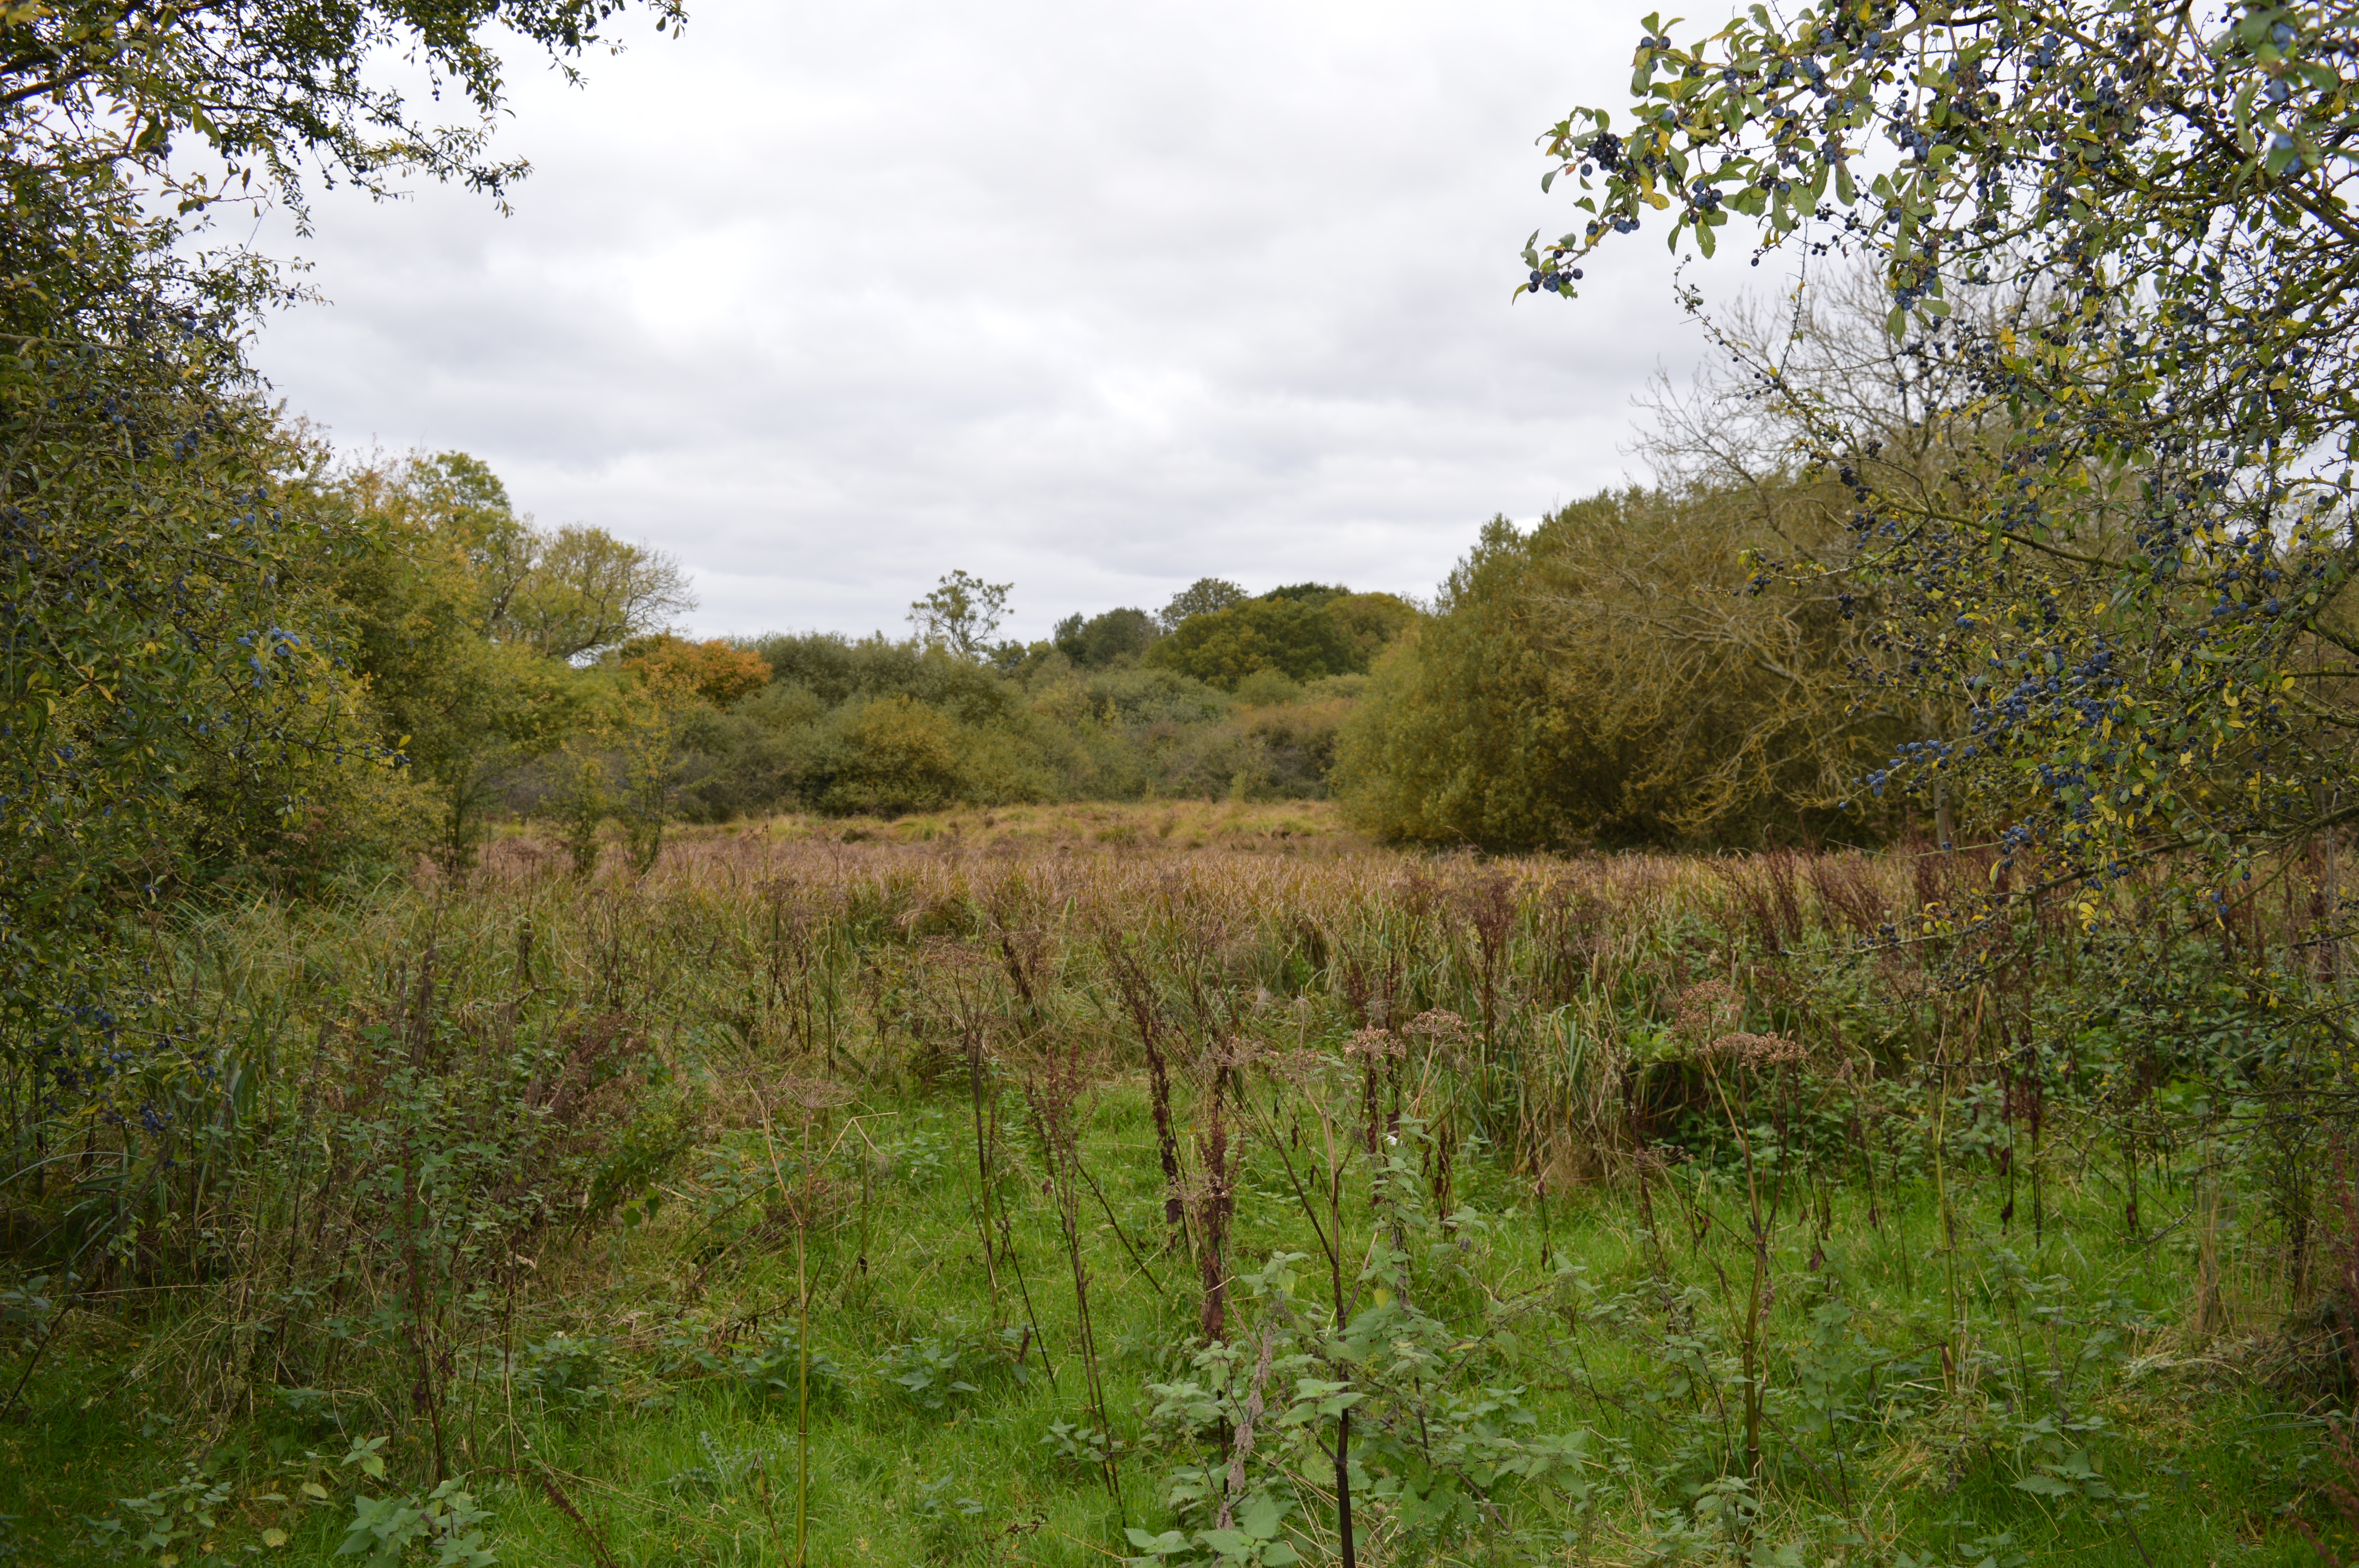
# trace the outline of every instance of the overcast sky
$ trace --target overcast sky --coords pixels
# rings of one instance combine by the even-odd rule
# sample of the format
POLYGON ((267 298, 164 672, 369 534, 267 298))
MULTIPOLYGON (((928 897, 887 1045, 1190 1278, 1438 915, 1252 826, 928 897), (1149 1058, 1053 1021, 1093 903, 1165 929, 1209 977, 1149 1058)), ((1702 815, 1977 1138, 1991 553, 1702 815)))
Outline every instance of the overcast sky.
MULTIPOLYGON (((688 33, 589 59, 582 91, 516 55, 505 148, 535 163, 505 219, 484 199, 432 189, 397 204, 321 198, 314 235, 271 242, 313 264, 308 281, 328 298, 275 319, 256 351, 278 394, 350 448, 465 449, 487 460, 542 523, 586 522, 677 553, 696 579, 699 635, 818 628, 903 634, 906 605, 952 567, 1015 584, 1012 633, 1035 638, 1066 612, 1163 601, 1205 574, 1260 588, 1310 579, 1426 596, 1493 513, 1527 519, 1630 472, 1631 398, 1660 365, 1684 376, 1700 341, 1672 302, 1669 254, 1651 234, 1592 265, 1583 299, 1510 299, 1525 235, 1576 227, 1570 196, 1542 197, 1535 137, 1576 103, 1621 103, 1638 28, 1633 8, 1606 0, 1316 4, 694 0, 688 33)), ((1731 246, 1701 276, 1713 294, 1768 280, 1731 246)))

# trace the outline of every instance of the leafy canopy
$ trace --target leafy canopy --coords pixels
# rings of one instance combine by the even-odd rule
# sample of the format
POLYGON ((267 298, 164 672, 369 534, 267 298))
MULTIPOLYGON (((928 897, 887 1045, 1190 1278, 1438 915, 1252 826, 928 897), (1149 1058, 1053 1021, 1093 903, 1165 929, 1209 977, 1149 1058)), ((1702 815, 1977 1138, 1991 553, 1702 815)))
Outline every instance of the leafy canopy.
POLYGON ((1125 657, 1136 659, 1162 634, 1156 619, 1141 609, 1124 607, 1085 618, 1078 613, 1058 622, 1052 632, 1053 647, 1083 668, 1103 667, 1125 657))
POLYGON ((1896 653, 1892 675, 1952 698, 1965 715, 1956 733, 1908 749, 1872 788, 1948 783, 2014 846, 2039 842, 2085 875, 2196 850, 2220 878, 2262 848, 2301 843, 2359 813, 2344 785, 2354 719, 2350 483, 2359 426, 2359 231, 2347 199, 2359 118, 2359 31, 2348 11, 2317 3, 2201 9, 2126 0, 1912 5, 1845 0, 1781 19, 1758 5, 1704 38, 1648 16, 1634 59, 1634 119, 1618 131, 1605 110, 1576 111, 1544 138, 1555 179, 1577 180, 1587 222, 1551 245, 1527 247, 1528 290, 1571 295, 1592 251, 1660 217, 1709 254, 1734 212, 1758 221, 1762 247, 1850 248, 1870 258, 1886 294, 1887 330, 1945 383, 1911 413, 1936 438, 1901 463, 1823 388, 1789 380, 1776 342, 1722 336, 1790 425, 1800 458, 1851 490, 1858 579, 1890 589, 1882 629, 1896 653))
POLYGON ((908 618, 921 643, 946 650, 961 659, 979 659, 992 650, 992 639, 1006 618, 1012 584, 990 584, 959 568, 940 579, 936 588, 910 605, 908 618))
POLYGON ((1848 783, 1912 730, 1890 704, 1857 702, 1850 673, 1875 657, 1861 625, 1841 615, 1834 589, 1820 582, 1744 595, 1739 551, 1749 543, 1807 544, 1828 530, 1813 491, 1770 479, 1752 486, 1690 484, 1604 493, 1559 509, 1527 532, 1495 518, 1443 585, 1434 613, 1376 664, 1368 693, 1343 729, 1334 784, 1352 821, 1386 838, 1509 849, 1605 842, 1761 843, 1870 829, 1834 813, 1848 783))
POLYGON ((1191 617, 1213 613, 1245 602, 1251 597, 1241 586, 1226 579, 1207 577, 1200 579, 1173 597, 1160 615, 1163 631, 1169 633, 1191 617))
MULTIPOLYGON (((265 405, 243 346, 259 312, 287 298, 266 260, 210 242, 206 211, 228 195, 300 202, 302 170, 385 191, 408 170, 499 191, 523 167, 484 159, 485 131, 502 104, 498 30, 570 62, 623 14, 617 0, 178 0, 172 4, 0 0, 0 1066, 21 1155, 36 1107, 99 1107, 147 1118, 158 1074, 194 1071, 168 1030, 142 1023, 155 1007, 117 935, 125 916, 224 870, 266 862, 288 847, 302 820, 355 797, 386 757, 369 732, 328 579, 367 543, 294 483, 310 457, 265 405), (470 117, 452 126, 431 125, 367 70, 387 50, 415 58, 470 117)), ((647 7, 676 27, 678 0, 647 7)))
POLYGON ((177 0, 163 5, 120 0, 8 0, 0 5, 0 138, 10 164, 73 180, 140 178, 179 200, 183 212, 255 190, 300 203, 304 167, 383 194, 413 171, 500 195, 529 165, 484 157, 490 132, 504 105, 503 61, 488 38, 498 29, 549 53, 568 72, 585 49, 613 41, 623 15, 643 8, 675 33, 686 20, 682 0, 177 0), (367 66, 380 55, 400 55, 425 69, 433 103, 463 103, 469 119, 436 124, 367 66), (184 157, 192 140, 211 157, 192 161, 184 157))
POLYGON ((1282 596, 1284 590, 1187 617, 1168 635, 1148 647, 1144 661, 1234 692, 1245 678, 1268 670, 1298 682, 1366 671, 1373 654, 1415 620, 1415 610, 1391 596, 1322 589, 1308 597, 1282 596))
MULTIPOLYGON (((603 705, 603 682, 572 667, 581 655, 658 634, 670 614, 693 603, 670 557, 581 525, 546 531, 513 511, 504 486, 483 462, 461 452, 353 467, 321 482, 314 504, 354 546, 332 557, 327 580, 349 669, 364 682, 368 707, 440 819, 437 840, 448 864, 466 865, 484 814, 516 765, 549 752, 603 705)), ((768 673, 757 657, 742 654, 758 684, 768 673)))

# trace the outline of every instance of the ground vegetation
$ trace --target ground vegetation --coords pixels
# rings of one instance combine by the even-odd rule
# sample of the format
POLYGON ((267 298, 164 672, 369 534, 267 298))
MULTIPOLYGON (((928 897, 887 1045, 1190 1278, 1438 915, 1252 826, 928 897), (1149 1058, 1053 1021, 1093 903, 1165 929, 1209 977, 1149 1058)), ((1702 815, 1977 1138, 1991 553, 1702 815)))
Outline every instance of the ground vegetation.
POLYGON ((92 1136, 47 1192, 13 1189, 12 1388, 0 1505, 27 1561, 383 1552, 388 1562, 2307 1562, 2350 1541, 2335 1501, 2354 1236, 2328 1192, 2301 1184, 2254 1087, 2295 1022, 2244 1009, 2235 981, 2251 961, 2305 975, 2299 919, 2253 899, 2232 935, 2164 922, 2136 949, 2091 948, 2060 903, 2021 935, 2043 961, 1955 987, 1988 938, 1950 916, 1996 863, 1980 851, 1474 860, 1406 857, 1339 828, 1329 806, 1195 804, 788 822, 675 833, 642 877, 614 857, 585 881, 553 839, 496 838, 472 875, 332 907, 251 904, 175 925, 152 951, 172 984, 223 1015, 236 1110, 181 1101, 167 1152, 133 1135, 92 1136), (179 1210, 82 1283, 31 1267, 93 1176, 146 1172, 179 1210), (2140 977, 2210 975, 2213 1031, 2157 1056, 2140 977))

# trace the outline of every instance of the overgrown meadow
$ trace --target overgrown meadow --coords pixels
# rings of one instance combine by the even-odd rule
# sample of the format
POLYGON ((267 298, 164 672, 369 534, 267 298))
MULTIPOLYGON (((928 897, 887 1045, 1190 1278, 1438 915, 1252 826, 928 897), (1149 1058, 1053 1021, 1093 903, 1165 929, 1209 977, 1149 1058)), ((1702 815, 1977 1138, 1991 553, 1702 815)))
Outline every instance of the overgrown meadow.
POLYGON ((1339 833, 1318 806, 1147 806, 820 825, 799 819, 674 839, 641 879, 614 852, 586 879, 558 845, 505 838, 463 883, 430 874, 339 903, 255 903, 156 923, 144 961, 170 1041, 147 1041, 71 1120, 11 1089, 21 1182, 6 1194, 0 1560, 493 1564, 1710 1563, 1934 1564, 2301 1563, 2351 1543, 2354 1179, 2316 1107, 2350 1082, 2315 1008, 2342 985, 2340 955, 2298 940, 2335 867, 2288 862, 2238 902, 2186 911, 2125 878, 2103 914, 2037 892, 2038 867, 1970 852, 1504 860, 1399 855, 1339 833))

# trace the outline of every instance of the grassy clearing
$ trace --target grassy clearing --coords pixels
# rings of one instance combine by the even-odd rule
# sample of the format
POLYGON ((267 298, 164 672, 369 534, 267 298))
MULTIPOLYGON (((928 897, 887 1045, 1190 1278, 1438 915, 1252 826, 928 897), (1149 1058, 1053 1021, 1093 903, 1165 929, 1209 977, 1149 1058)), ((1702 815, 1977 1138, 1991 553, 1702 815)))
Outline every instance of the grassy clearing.
POLYGON ((240 1164, 211 1164, 192 1136, 166 1181, 212 1181, 58 1317, 0 1440, 0 1506, 25 1562, 208 1556, 331 1561, 364 1499, 413 1498, 428 1539, 439 1467, 485 1512, 462 1530, 501 1563, 775 1563, 817 1562, 1336 1561, 1335 1390, 1351 1392, 1359 1562, 2308 1562, 2341 1373, 2310 1288, 2291 1275, 2272 1170, 2229 1121, 2190 1116, 2125 1137, 2084 1027, 2037 1116, 1975 1029, 1976 997, 1943 989, 1921 957, 1857 950, 1854 926, 1923 907, 1923 866, 1853 859, 1789 867, 1800 925, 1768 950, 1749 923, 1778 902, 1767 871, 1669 859, 1435 864, 1359 849, 1309 809, 1190 806, 1035 815, 896 825, 893 839, 821 838, 795 823, 683 838, 646 881, 571 882, 529 841, 498 845, 475 888, 397 890, 335 910, 259 905, 158 935, 167 982, 210 999, 236 1062, 263 1082, 240 1164), (1228 1481, 1249 1402, 1259 1436, 1228 1481), (1146 827, 1163 854, 1097 834, 1146 827), (1165 1175, 1155 1059, 1177 1174, 1165 1175), (1202 1357, 1211 1318, 1235 1357, 1202 1357))

